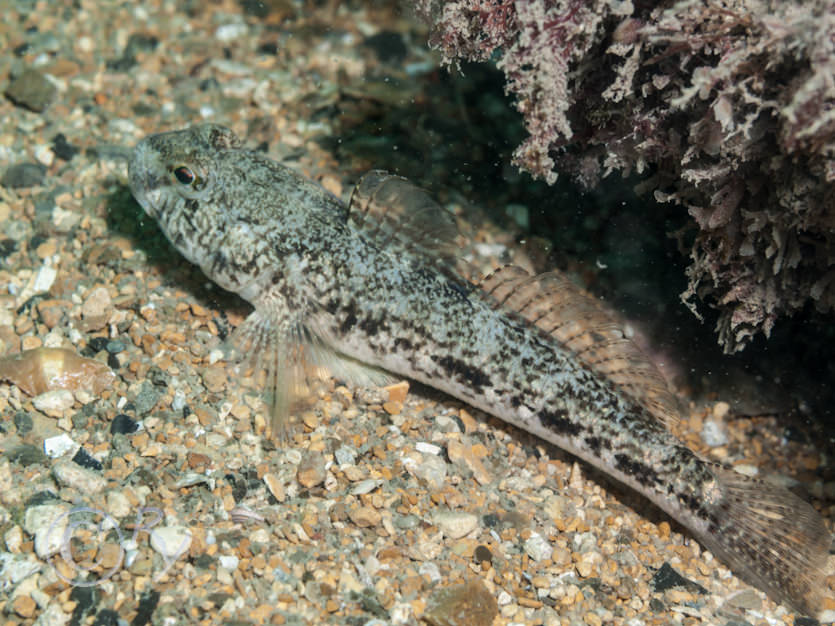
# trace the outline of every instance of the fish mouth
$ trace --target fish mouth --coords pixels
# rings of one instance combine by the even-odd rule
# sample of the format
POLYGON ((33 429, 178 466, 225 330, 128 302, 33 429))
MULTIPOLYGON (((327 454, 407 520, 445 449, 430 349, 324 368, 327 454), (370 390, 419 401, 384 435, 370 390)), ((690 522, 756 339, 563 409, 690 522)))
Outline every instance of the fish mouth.
POLYGON ((147 139, 143 139, 135 147, 128 164, 128 183, 132 194, 143 209, 151 217, 155 217, 157 213, 155 205, 159 197, 159 191, 160 181, 158 176, 155 172, 155 163, 154 152, 149 146, 147 139))

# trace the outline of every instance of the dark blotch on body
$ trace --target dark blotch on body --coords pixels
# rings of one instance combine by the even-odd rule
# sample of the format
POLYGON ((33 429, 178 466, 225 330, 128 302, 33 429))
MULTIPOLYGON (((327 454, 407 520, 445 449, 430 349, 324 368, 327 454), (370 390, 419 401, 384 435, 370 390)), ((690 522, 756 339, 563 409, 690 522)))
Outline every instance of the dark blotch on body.
POLYGON ((565 410, 558 410, 554 411, 544 410, 539 413, 540 419, 544 426, 561 436, 570 436, 575 437, 581 434, 585 430, 582 425, 572 421, 568 417, 568 412, 565 410))
POLYGON ((631 458, 625 454, 621 453, 615 455, 616 467, 625 474, 633 478, 641 484, 647 486, 658 484, 659 480, 658 474, 654 471, 652 467, 631 458))
POLYGON ((446 374, 452 378, 458 378, 467 384, 472 387, 473 391, 478 394, 483 393, 483 388, 491 383, 489 376, 479 369, 471 366, 465 362, 450 356, 442 356, 444 357, 433 356, 432 359, 443 369, 446 374))

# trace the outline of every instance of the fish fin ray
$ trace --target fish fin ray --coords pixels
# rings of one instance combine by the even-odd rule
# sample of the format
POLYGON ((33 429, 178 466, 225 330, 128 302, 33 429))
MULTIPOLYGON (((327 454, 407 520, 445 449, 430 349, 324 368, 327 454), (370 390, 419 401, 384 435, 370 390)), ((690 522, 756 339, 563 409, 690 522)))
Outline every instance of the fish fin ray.
POLYGON ((786 489, 762 480, 753 479, 716 464, 711 464, 711 469, 717 480, 720 496, 711 508, 717 512, 718 530, 700 537, 705 545, 743 579, 763 590, 776 600, 785 602, 803 614, 815 616, 821 611, 824 597, 825 568, 829 553, 832 537, 823 519, 811 505, 786 489))
POLYGON ((349 203, 349 223, 382 246, 435 262, 454 259, 459 248, 458 243, 459 231, 455 216, 433 200, 427 192, 404 178, 381 170, 373 170, 366 173, 356 184, 349 203))
POLYGON ((269 410, 268 436, 282 442, 289 440, 295 427, 291 411, 295 403, 309 393, 309 387, 307 383, 306 356, 307 347, 304 340, 304 333, 299 325, 283 320, 277 320, 267 311, 257 307, 232 334, 227 341, 227 359, 237 365, 237 374, 248 375, 263 393, 269 410))
POLYGON ((626 335, 623 329, 594 297, 581 289, 560 272, 555 271, 533 276, 519 266, 507 265, 494 271, 481 280, 479 286, 496 307, 503 307, 519 315, 553 337, 572 352, 591 369, 610 380, 667 426, 675 424, 681 413, 678 399, 669 389, 666 381, 656 367, 626 335))

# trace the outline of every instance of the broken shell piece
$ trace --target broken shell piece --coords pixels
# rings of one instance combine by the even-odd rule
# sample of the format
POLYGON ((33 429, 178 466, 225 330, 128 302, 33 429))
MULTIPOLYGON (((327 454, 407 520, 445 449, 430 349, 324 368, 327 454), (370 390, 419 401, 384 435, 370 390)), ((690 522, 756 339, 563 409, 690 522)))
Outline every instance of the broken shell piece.
POLYGON ((81 389, 89 390, 98 395, 115 381, 115 374, 104 364, 92 359, 82 357, 69 349, 41 347, 0 358, 0 379, 9 381, 31 396, 36 396, 54 389, 67 389, 73 391, 81 389))
POLYGON ((258 522, 264 522, 265 518, 259 514, 244 507, 236 507, 229 512, 229 515, 232 521, 239 523, 258 522))

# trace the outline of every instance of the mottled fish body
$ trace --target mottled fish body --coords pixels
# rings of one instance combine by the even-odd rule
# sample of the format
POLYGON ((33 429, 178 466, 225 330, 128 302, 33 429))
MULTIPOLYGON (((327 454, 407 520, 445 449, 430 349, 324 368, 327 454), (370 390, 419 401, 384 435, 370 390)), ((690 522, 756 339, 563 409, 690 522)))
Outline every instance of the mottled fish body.
POLYGON ((450 231, 421 194, 413 195, 409 209, 395 219, 385 213, 385 204, 402 200, 405 183, 375 173, 363 180, 350 210, 323 188, 260 153, 244 150, 230 130, 209 125, 147 137, 138 145, 128 168, 133 194, 180 252, 221 286, 244 297, 255 309, 238 333, 247 350, 264 354, 276 397, 276 418, 283 418, 301 371, 300 355, 360 381, 373 381, 380 370, 408 377, 445 392, 571 452, 644 495, 684 525, 740 575, 803 612, 814 613, 822 608, 823 570, 832 537, 814 508, 789 492, 702 460, 671 434, 664 424, 671 410, 653 411, 655 394, 645 393, 629 378, 633 361, 620 350, 624 343, 601 324, 599 333, 572 328, 571 313, 594 309, 557 278, 529 277, 512 268, 499 271, 475 287, 437 258, 449 253, 450 231), (572 303, 564 306, 553 304, 554 295, 572 303), (436 232, 420 235, 420 227, 436 232))

